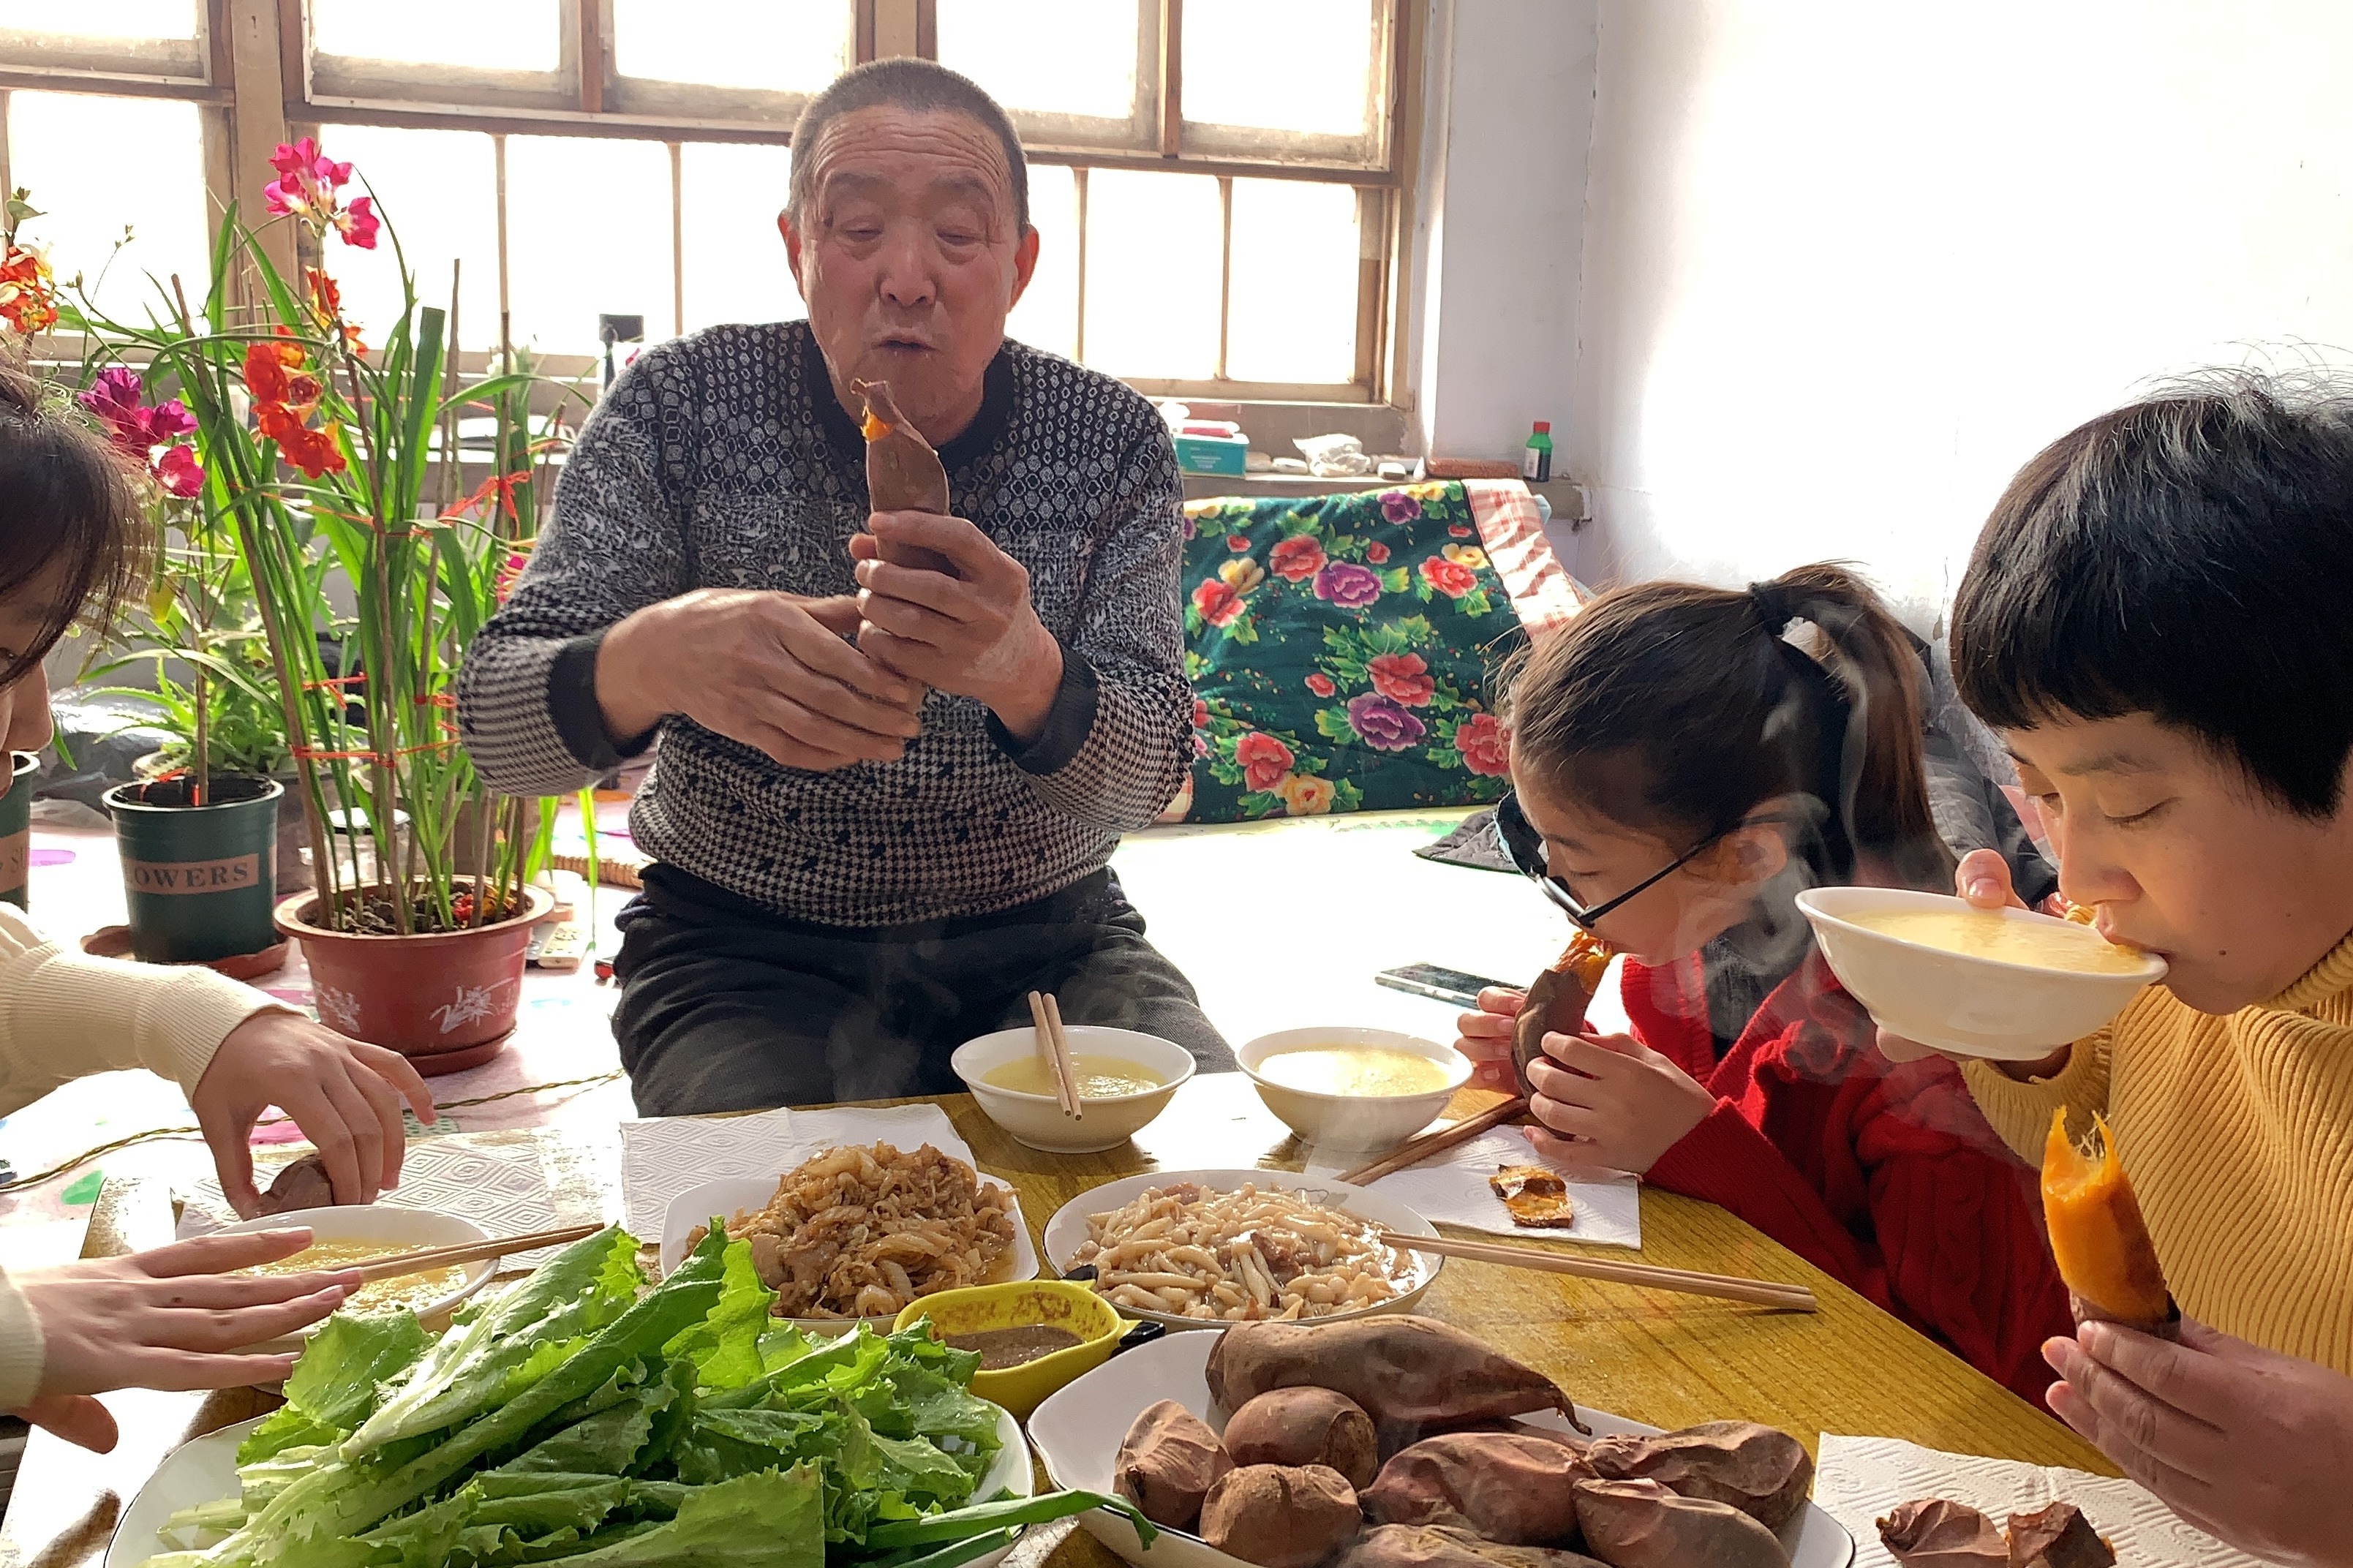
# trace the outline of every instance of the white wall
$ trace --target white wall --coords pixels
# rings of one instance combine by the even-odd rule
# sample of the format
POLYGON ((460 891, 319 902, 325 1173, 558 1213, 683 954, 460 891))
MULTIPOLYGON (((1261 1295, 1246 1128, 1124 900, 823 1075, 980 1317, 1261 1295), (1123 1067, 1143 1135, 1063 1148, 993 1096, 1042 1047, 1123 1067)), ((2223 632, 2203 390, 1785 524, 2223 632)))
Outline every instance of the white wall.
MULTIPOLYGON (((2331 0, 1990 0, 1939 5, 1867 0, 1599 0, 1599 69, 1568 447, 1575 473, 1599 489, 1578 568, 1588 579, 1672 574, 1736 584, 1810 558, 1853 557, 1915 606, 1945 602, 1989 504, 2035 448, 2160 374, 2261 353, 2291 363, 2353 339, 2353 7, 2331 0)), ((1535 353, 1514 374, 1553 374, 1535 353)))
POLYGON ((1431 7, 1408 367, 1421 450, 1437 455, 1517 459, 1534 419, 1549 419, 1559 439, 1569 416, 1588 142, 1593 115, 1597 0, 1435 0, 1431 7))

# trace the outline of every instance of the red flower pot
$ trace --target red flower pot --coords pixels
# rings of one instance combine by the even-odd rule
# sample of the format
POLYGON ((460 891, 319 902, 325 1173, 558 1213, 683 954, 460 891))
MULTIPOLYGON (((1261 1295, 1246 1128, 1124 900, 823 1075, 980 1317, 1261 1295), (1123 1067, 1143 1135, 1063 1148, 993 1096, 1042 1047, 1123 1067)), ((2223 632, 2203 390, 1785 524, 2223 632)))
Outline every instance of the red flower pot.
POLYGON ((426 1075, 475 1066, 497 1054, 514 1026, 531 931, 553 907, 553 897, 543 888, 525 886, 523 913, 475 930, 404 936, 354 935, 311 924, 320 902, 315 891, 284 900, 274 912, 279 931, 301 942, 311 972, 321 1022, 353 1037, 399 1051, 426 1075))

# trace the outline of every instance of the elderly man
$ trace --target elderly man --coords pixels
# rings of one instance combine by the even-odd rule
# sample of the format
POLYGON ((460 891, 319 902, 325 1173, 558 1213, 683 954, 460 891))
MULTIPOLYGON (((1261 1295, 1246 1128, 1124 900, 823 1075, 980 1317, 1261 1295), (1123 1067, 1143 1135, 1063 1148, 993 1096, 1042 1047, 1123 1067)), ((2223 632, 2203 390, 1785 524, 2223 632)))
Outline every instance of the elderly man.
POLYGON ((1178 616, 1179 485, 1168 435, 1146 402, 1116 382, 1005 339, 1002 328, 1037 262, 1022 151, 1003 110, 968 80, 929 62, 899 58, 854 69, 818 96, 799 121, 782 238, 808 321, 712 329, 649 350, 617 380, 585 427, 557 490, 554 515, 512 599, 473 644, 459 714, 474 762, 499 788, 525 795, 576 789, 659 739, 659 761, 631 815, 637 843, 659 860, 623 917, 616 1032, 641 1111, 675 1113, 955 1090, 948 1055, 963 1039, 1028 1021, 1027 992, 1056 992, 1066 1021, 1132 1026, 1183 1042, 1206 1067, 1231 1065, 1184 976, 1152 948, 1106 863, 1121 832, 1145 824, 1176 791, 1190 752, 1178 616), (887 380, 904 416, 941 453, 957 516, 870 511, 853 381, 887 380), (890 563, 880 548, 902 543, 945 557, 948 572, 890 563))

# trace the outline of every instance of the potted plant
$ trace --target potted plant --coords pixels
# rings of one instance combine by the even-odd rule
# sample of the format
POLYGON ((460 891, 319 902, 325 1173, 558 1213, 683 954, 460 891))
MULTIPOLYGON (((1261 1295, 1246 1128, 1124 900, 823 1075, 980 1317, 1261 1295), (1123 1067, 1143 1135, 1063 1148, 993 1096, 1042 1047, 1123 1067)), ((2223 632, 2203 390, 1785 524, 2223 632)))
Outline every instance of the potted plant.
MULTIPOLYGON (((529 547, 536 471, 501 469, 465 504, 455 500, 455 425, 461 406, 485 404, 500 417, 501 456, 531 449, 530 433, 507 430, 534 378, 510 367, 472 386, 459 386, 444 310, 418 303, 413 274, 398 260, 404 304, 375 349, 364 346, 323 265, 304 266, 299 285, 280 271, 233 208, 221 222, 207 289, 193 309, 174 279, 164 320, 142 328, 82 313, 99 337, 151 355, 150 379, 171 378, 193 419, 205 458, 204 508, 227 526, 251 592, 308 825, 314 887, 278 905, 277 929, 304 943, 321 1017, 344 1033, 411 1054, 423 1072, 455 1070, 493 1055, 512 1027, 531 927, 549 910, 550 896, 531 882, 548 834, 524 830, 526 802, 490 792, 457 740, 454 689, 462 654, 529 547), (322 563, 350 589, 352 612, 337 613, 322 563), (451 459, 440 468, 439 506, 428 493, 437 436, 451 459), (328 837, 331 805, 348 831, 328 837), (239 279, 258 306, 238 310, 239 279)), ((320 257, 328 237, 365 248, 390 236, 369 197, 344 198, 353 173, 305 140, 276 150, 271 216, 298 228, 298 253, 320 257)))

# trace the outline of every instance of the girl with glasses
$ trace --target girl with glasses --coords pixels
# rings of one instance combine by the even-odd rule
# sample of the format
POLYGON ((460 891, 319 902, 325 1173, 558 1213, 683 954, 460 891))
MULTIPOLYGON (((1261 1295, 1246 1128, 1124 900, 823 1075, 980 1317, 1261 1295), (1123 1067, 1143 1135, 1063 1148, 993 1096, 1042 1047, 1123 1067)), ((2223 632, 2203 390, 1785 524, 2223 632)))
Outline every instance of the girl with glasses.
MULTIPOLYGON (((1718 1203, 2031 1398, 2051 1381, 2037 1347, 2070 1320, 2042 1237, 2032 1173, 1994 1136, 1949 1062, 1892 1063, 1876 1050, 1873 1023, 1827 970, 1794 900, 1807 887, 1859 884, 1948 889, 1956 863, 1938 820, 1974 847, 1986 841, 1953 795, 1964 739, 1929 721, 1934 691, 1921 647, 1865 585, 1839 567, 1813 564, 1741 592, 1656 582, 1606 594, 1506 671, 1514 795, 1497 814, 1504 846, 1572 921, 1626 956, 1621 984, 1631 1036, 1549 1036, 1530 1076, 1539 1145, 1571 1169, 1634 1171, 1654 1184, 1718 1203)), ((1488 992, 1457 1042, 1492 1086, 1509 1087, 1517 994, 1488 992)))

